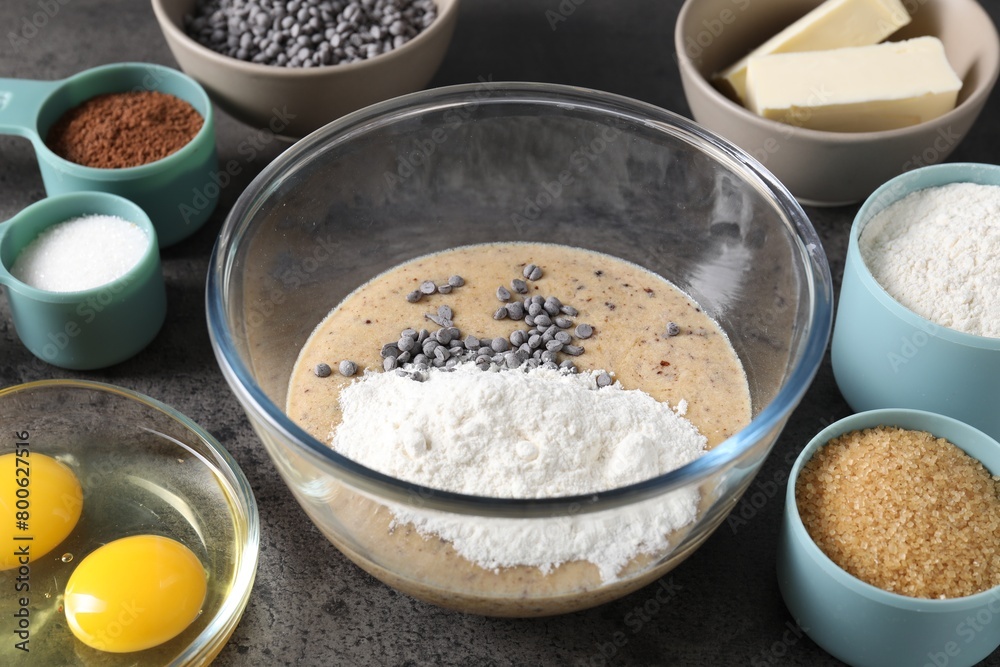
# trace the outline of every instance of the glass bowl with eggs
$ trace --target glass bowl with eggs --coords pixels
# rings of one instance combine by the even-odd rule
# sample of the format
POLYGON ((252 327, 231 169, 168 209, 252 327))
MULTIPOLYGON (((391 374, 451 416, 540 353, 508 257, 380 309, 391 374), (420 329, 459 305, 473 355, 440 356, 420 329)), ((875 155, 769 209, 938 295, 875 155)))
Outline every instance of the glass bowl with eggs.
POLYGON ((349 558, 382 581, 417 598, 472 614, 534 616, 569 612, 613 600, 655 580, 694 552, 724 519, 763 462, 820 364, 831 325, 831 279, 823 250, 808 219, 785 188, 743 151, 675 114, 619 96, 553 84, 483 83, 421 92, 375 105, 336 121, 289 149, 257 178, 235 204, 214 251, 207 290, 209 329, 221 369, 282 477, 315 525, 349 558))
POLYGON ((256 572, 259 531, 256 503, 245 477, 234 460, 209 434, 171 408, 145 396, 110 385, 88 381, 48 380, 0 389, 0 420, 5 438, 0 454, 0 587, 0 610, 10 631, 0 647, 1 664, 148 665, 197 665, 210 663, 228 640, 246 605, 256 572))

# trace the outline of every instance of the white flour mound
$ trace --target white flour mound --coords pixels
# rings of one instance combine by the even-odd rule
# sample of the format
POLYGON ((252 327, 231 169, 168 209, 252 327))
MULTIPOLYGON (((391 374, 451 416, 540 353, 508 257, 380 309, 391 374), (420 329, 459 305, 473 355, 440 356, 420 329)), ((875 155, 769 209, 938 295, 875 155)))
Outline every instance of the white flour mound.
MULTIPOLYGON (((698 458, 705 450, 706 440, 682 414, 684 402, 676 410, 641 391, 623 389, 619 383, 599 389, 596 383, 597 371, 568 374, 552 370, 485 372, 466 362, 451 372, 432 369, 423 383, 390 372, 368 374, 343 389, 340 399, 344 420, 331 435, 334 450, 368 467, 403 480, 442 490, 495 498, 535 498, 582 495, 624 486, 666 473, 698 458)), ((565 561, 588 560, 599 568, 603 580, 614 580, 622 567, 638 554, 660 551, 668 546, 666 535, 692 522, 697 514, 698 493, 691 488, 623 509, 546 519, 487 519, 391 505, 397 523, 412 523, 422 534, 438 536, 452 543, 459 554, 487 569, 530 564, 545 571, 565 561)))
POLYGON ((1000 186, 955 183, 917 191, 892 204, 871 219, 861 234, 859 248, 865 263, 878 283, 899 303, 921 316, 943 326, 978 336, 1000 337, 1000 186))

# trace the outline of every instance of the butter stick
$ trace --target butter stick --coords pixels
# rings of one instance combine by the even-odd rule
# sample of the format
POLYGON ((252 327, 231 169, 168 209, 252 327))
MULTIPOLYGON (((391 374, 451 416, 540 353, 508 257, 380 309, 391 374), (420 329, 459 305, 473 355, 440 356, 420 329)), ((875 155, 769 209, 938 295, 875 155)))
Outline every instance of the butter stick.
POLYGON ((900 0, 827 0, 810 12, 755 49, 748 55, 716 75, 714 81, 740 102, 745 102, 747 66, 751 57, 780 53, 823 50, 876 44, 910 22, 911 18, 900 0))
POLYGON ((860 132, 896 129, 931 120, 954 108, 962 83, 949 64, 942 43, 936 37, 920 37, 911 40, 823 51, 778 54, 752 58, 748 66, 747 85, 747 107, 763 117, 807 128, 827 131, 860 132))

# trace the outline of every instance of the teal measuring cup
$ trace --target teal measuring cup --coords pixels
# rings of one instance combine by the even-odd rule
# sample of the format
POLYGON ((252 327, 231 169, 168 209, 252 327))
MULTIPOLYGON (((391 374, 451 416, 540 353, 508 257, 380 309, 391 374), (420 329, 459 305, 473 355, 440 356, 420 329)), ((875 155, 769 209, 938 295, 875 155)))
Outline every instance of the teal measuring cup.
POLYGON ((213 108, 205 91, 197 82, 177 70, 149 63, 122 63, 96 67, 59 81, 0 79, 0 133, 22 136, 32 141, 46 191, 49 196, 80 191, 98 191, 116 194, 131 200, 144 209, 156 228, 161 247, 172 245, 195 232, 210 216, 218 200, 219 188, 215 180, 218 162, 215 145, 213 108), (47 147, 45 138, 53 124, 66 112, 94 96, 129 91, 157 91, 173 95, 191 104, 204 120, 202 128, 190 142, 168 157, 140 166, 116 169, 86 167, 61 158, 47 147))
POLYGON ((117 195, 99 192, 78 192, 46 198, 29 206, 0 226, 0 285, 5 286, 16 331, 23 344, 38 358, 53 365, 74 370, 91 370, 119 363, 139 352, 154 338, 164 322, 166 313, 166 295, 155 228, 146 213, 134 203, 117 195), (150 237, 150 243, 137 264, 117 280, 89 289, 70 292, 59 292, 37 289, 15 278, 10 271, 19 253, 40 234, 51 226, 73 218, 94 214, 113 215, 135 223, 150 237))

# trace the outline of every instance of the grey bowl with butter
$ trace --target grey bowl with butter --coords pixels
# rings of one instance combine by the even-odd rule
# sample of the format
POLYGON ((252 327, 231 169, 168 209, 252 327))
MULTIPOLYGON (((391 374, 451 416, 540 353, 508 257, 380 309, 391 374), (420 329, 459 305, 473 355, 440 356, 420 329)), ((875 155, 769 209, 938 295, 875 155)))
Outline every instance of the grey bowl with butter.
POLYGON ((963 139, 979 114, 1000 73, 1000 41, 990 17, 975 0, 930 0, 920 3, 904 3, 913 20, 890 37, 894 41, 927 35, 941 39, 949 62, 962 82, 956 107, 938 118, 905 128, 872 132, 834 132, 808 129, 763 118, 726 96, 712 81, 712 77, 821 3, 817 0, 791 4, 782 0, 759 0, 735 3, 730 0, 688 0, 681 9, 675 28, 676 55, 686 97, 694 119, 747 151, 773 173, 801 203, 816 205, 842 205, 861 201, 887 180, 907 170, 943 161, 963 139))

